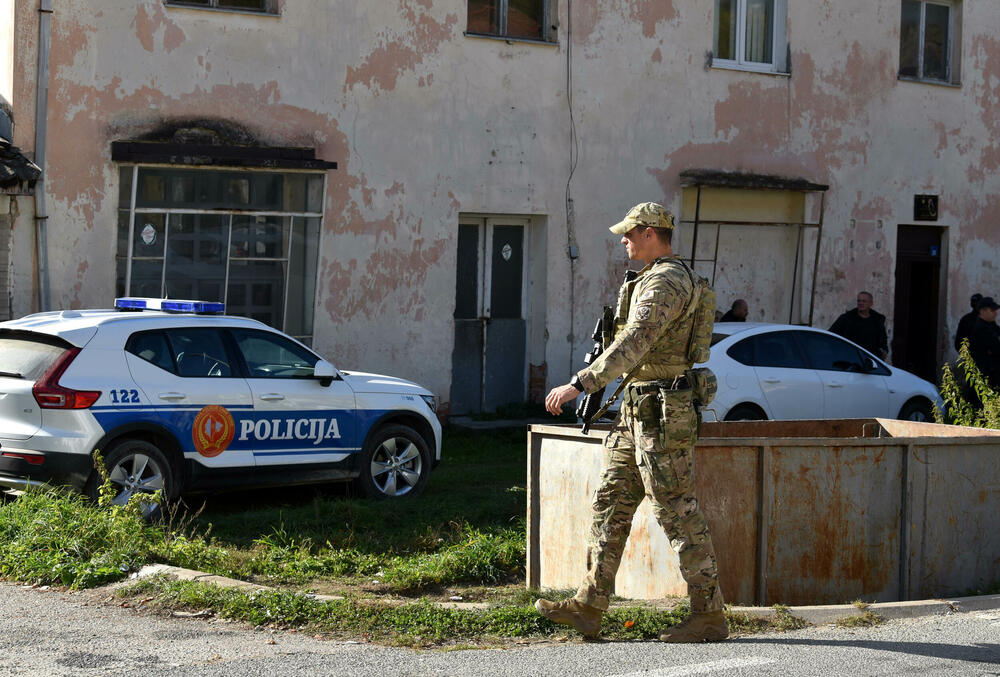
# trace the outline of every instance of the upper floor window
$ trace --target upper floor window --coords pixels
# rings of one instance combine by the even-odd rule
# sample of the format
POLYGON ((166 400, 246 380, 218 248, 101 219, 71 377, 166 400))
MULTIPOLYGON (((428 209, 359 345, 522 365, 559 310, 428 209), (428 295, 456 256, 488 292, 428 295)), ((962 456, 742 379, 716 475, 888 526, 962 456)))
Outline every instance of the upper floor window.
POLYGON ((713 66, 765 72, 787 72, 786 7, 786 0, 715 0, 715 13, 713 59, 713 66))
POLYGON ((551 0, 468 0, 468 14, 467 33, 472 34, 515 39, 554 41, 554 35, 550 25, 551 0))
POLYGON ((957 5, 951 2, 942 1, 902 0, 900 36, 900 77, 951 83, 958 83, 957 65, 955 61, 956 51, 953 46, 955 42, 957 5))
POLYGON ((277 0, 167 0, 166 4, 170 5, 209 8, 223 10, 269 13, 276 13, 276 4, 277 0))

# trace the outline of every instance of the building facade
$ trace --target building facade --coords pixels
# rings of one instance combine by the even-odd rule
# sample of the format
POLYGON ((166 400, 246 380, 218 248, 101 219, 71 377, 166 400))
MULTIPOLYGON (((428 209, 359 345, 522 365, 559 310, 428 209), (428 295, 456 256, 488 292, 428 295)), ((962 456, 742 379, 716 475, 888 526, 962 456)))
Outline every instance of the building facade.
POLYGON ((106 307, 117 294, 225 299, 231 312, 256 317, 303 339, 340 367, 405 375, 434 389, 452 413, 467 413, 540 397, 579 366, 601 305, 609 303, 627 264, 622 246, 606 229, 638 201, 661 201, 679 218, 675 248, 714 282, 721 305, 744 297, 753 320, 829 325, 866 289, 889 320, 893 362, 931 378, 948 353, 954 328, 973 291, 994 295, 1000 122, 994 78, 1000 75, 1000 8, 957 0, 629 0, 393 0, 379 3, 291 0, 1 0, 0 87, 12 110, 14 144, 42 164, 42 201, 21 199, 5 235, 12 316, 47 308, 106 307))

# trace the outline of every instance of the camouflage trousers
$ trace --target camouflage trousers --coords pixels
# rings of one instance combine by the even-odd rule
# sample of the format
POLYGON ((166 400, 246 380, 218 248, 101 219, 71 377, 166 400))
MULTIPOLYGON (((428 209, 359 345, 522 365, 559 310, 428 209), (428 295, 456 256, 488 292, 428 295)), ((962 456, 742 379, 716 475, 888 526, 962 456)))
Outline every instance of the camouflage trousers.
POLYGON ((668 390, 639 394, 630 385, 615 426, 605 440, 605 469, 593 499, 593 517, 588 546, 588 573, 576 596, 577 601, 607 610, 615 578, 636 510, 645 496, 651 501, 653 512, 679 556, 681 573, 688 586, 693 613, 723 609, 723 598, 719 588, 716 558, 707 523, 699 509, 693 486, 693 450, 697 437, 697 415, 692 404, 690 390, 668 390))

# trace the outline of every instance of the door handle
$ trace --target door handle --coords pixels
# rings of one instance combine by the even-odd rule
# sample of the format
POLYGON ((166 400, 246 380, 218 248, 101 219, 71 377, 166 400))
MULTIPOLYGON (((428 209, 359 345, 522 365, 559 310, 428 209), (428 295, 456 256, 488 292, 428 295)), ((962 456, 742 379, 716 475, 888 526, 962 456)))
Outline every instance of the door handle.
POLYGON ((159 398, 165 400, 178 400, 186 398, 186 394, 178 392, 165 392, 157 394, 159 398))
POLYGON ((827 385, 832 388, 840 388, 844 385, 838 382, 831 382, 827 385))
POLYGON ((284 395, 277 393, 264 393, 259 396, 259 399, 267 401, 276 401, 285 399, 284 395))
POLYGON ((779 383, 782 381, 778 378, 774 377, 765 377, 763 380, 764 382, 773 384, 775 383, 779 383))

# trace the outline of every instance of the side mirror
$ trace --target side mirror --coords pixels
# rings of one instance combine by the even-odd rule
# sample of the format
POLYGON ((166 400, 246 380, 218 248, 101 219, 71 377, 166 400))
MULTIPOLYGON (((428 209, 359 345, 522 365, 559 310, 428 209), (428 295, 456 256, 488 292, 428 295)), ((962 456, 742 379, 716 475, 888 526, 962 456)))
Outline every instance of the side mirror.
POLYGON ((326 360, 320 359, 314 366, 314 371, 313 378, 319 381, 322 386, 326 387, 330 385, 333 380, 340 378, 339 374, 334 366, 326 360))
POLYGON ((878 365, 874 359, 870 357, 865 357, 864 360, 863 368, 866 373, 869 373, 878 370, 878 365))

